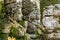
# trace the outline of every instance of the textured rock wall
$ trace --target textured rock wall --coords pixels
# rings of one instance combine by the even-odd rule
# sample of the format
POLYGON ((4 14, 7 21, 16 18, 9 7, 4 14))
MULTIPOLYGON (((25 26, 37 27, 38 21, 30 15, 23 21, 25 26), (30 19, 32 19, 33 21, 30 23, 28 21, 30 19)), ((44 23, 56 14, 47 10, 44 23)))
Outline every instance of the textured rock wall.
POLYGON ((33 38, 34 39, 37 37, 36 32, 36 31, 40 25, 40 16, 41 18, 40 11, 40 4, 39 0, 23 0, 22 3, 22 9, 23 7, 22 12, 24 16, 25 21, 29 22, 28 23, 27 26, 28 24, 27 29, 27 31, 26 32, 28 36, 29 38, 30 36, 30 40, 33 38))
MULTIPOLYGON (((35 39, 39 35, 37 34, 37 28, 38 30, 41 30, 39 29, 41 23, 40 23, 40 17, 42 16, 40 15, 40 3, 39 0, 4 0, 4 9, 6 14, 5 14, 6 19, 8 19, 7 23, 5 23, 4 29, 2 30, 2 33, 4 33, 2 34, 3 35, 3 34, 8 34, 12 32, 12 33, 15 32, 13 36, 15 36, 15 37, 22 37, 22 36, 25 36, 26 34, 27 38, 30 38, 26 40, 29 40, 29 39, 31 40, 31 39, 35 39), (14 31, 14 29, 11 29, 11 28, 15 28, 15 31, 14 31), (24 25, 21 25, 23 23, 24 25), (20 24, 21 23, 21 24, 20 24), (12 30, 13 30, 13 31, 12 30), (18 31, 17 31, 18 30, 18 31), (16 31, 16 32, 15 31, 16 31)), ((3 38, 4 38, 4 35, 3 38)), ((39 34, 40 34, 40 33, 39 34)))
POLYGON ((43 15, 43 24, 46 28, 47 32, 46 36, 47 36, 46 40, 56 40, 60 39, 60 32, 59 28, 60 30, 59 18, 60 14, 59 16, 60 10, 56 9, 55 6, 51 5, 47 7, 48 8, 44 10, 43 15))
MULTIPOLYGON (((44 33, 42 33, 40 28, 44 26, 45 26, 46 32, 45 36, 46 34, 46 38, 44 39, 51 40, 60 39, 60 24, 59 24, 60 10, 56 8, 54 7, 56 6, 51 5, 47 7, 48 8, 43 11, 43 16, 42 14, 43 18, 42 18, 41 17, 40 10, 40 1, 38 0, 4 0, 4 8, 6 15, 4 16, 8 17, 6 18, 10 20, 5 24, 3 31, 2 29, 2 33, 8 33, 9 34, 11 30, 11 28, 12 26, 18 30, 19 31, 15 32, 15 36, 19 37, 24 36, 26 35, 27 37, 27 39, 25 40, 30 40, 28 39, 33 40, 38 40, 37 37, 41 35, 42 34, 44 33), (42 19, 43 25, 42 23, 42 26, 40 22, 41 20, 42 19), (24 25, 19 24, 21 23, 24 25), (25 35, 24 35, 24 34, 25 34, 25 35)), ((12 32, 13 32, 13 31, 12 30, 12 32)))

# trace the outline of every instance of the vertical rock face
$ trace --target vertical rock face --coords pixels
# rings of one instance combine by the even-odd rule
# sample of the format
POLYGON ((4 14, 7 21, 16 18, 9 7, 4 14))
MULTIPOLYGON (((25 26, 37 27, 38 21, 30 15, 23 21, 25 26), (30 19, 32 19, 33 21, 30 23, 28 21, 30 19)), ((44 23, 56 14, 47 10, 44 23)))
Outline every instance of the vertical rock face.
MULTIPOLYGON (((9 24, 8 23, 5 25, 5 28, 3 29, 3 33, 10 33, 10 31, 11 29, 10 28, 11 28, 12 24, 14 25, 14 27, 17 26, 18 28, 17 28, 19 32, 18 32, 19 33, 18 36, 22 36, 23 35, 24 36, 24 33, 28 34, 30 38, 33 38, 34 39, 34 37, 36 37, 36 30, 38 30, 39 33, 40 33, 40 30, 39 27, 40 27, 40 24, 42 24, 40 23, 40 17, 41 17, 41 14, 40 14, 40 1, 39 0, 4 0, 4 9, 5 9, 5 12, 7 17, 8 16, 11 17, 13 19, 13 21, 15 21, 14 23, 11 23, 9 19, 9 24), (26 27, 26 30, 24 30, 24 27, 21 26, 19 23, 19 22, 16 21, 20 21, 21 22, 21 21, 25 21, 25 24, 24 25, 26 27), (9 30, 7 31, 7 30, 9 30), (25 32, 24 32, 25 31, 25 32), (27 32, 26 32, 27 31, 27 32)), ((58 16, 60 16, 60 6, 57 7, 58 9, 55 9, 55 6, 57 6, 56 4, 54 7, 53 5, 48 6, 47 9, 44 10, 44 12, 43 12, 43 24, 46 27, 46 30, 47 30, 48 34, 45 36, 50 39, 51 38, 51 39, 54 38, 54 39, 57 38, 58 39, 60 38, 60 25, 58 21, 59 21, 59 17, 58 16), (59 9, 59 10, 58 9, 59 9)))
POLYGON ((22 3, 22 12, 24 16, 24 18, 27 22, 28 21, 27 33, 29 33, 27 34, 34 36, 31 34, 35 34, 36 31, 38 26, 40 26, 40 4, 39 0, 23 0, 22 3))
MULTIPOLYGON (((4 0, 4 10, 6 14, 4 15, 7 17, 9 16, 10 17, 13 19, 13 17, 17 9, 16 2, 16 0, 4 0)), ((2 29, 3 33, 9 33, 10 33, 10 29, 12 25, 10 21, 11 20, 8 20, 9 18, 4 18, 3 20, 7 19, 7 21, 8 19, 7 24, 6 22, 3 30, 2 29), (9 32, 7 32, 7 31, 8 31, 9 32)))
POLYGON ((4 6, 5 12, 6 14, 4 15, 8 18, 6 19, 10 19, 7 21, 10 21, 6 23, 6 25, 2 31, 3 33, 10 33, 11 28, 12 26, 15 27, 17 30, 18 28, 19 33, 21 33, 22 36, 24 34, 23 30, 24 30, 22 26, 16 21, 19 21, 17 20, 22 21, 22 15, 23 17, 22 10, 22 0, 4 0, 4 6), (9 25, 11 26, 8 26, 9 25), (8 31, 9 32, 7 32, 7 31, 8 31), (17 28, 16 28, 16 27, 17 27, 17 28))
MULTIPOLYGON (((9 27, 10 26, 4 28, 3 33, 5 33, 6 31, 4 31, 4 30, 6 30, 6 29, 9 30, 9 33, 10 33, 10 28, 12 25, 15 27, 15 26, 18 27, 19 33, 20 33, 20 35, 24 35, 24 32, 23 32, 24 31, 24 28, 21 25, 19 25, 19 22, 24 21, 26 22, 26 24, 23 24, 28 27, 26 28, 27 31, 26 34, 28 33, 28 34, 31 34, 32 33, 32 34, 35 34, 36 31, 40 25, 40 17, 41 15, 40 15, 40 3, 39 0, 4 0, 4 9, 5 9, 5 12, 8 19, 9 19, 9 25, 11 24, 11 26, 9 27), (9 17, 11 18, 9 19, 9 17), (20 21, 18 22, 18 21, 20 21), (27 23, 27 22, 29 22, 27 23), (23 18, 23 19, 22 19, 23 18), (12 20, 11 20, 12 19, 12 20), (9 29, 8 28, 9 28, 9 29)), ((8 32, 7 32, 8 33, 8 32)), ((19 36, 19 35, 18 35, 19 36)))
POLYGON ((22 20, 23 15, 22 12, 22 0, 16 0, 18 9, 19 14, 18 12, 18 19, 21 20, 22 20))
POLYGON ((4 0, 4 6, 6 14, 15 20, 22 20, 22 15, 23 17, 22 10, 22 0, 4 0))
POLYGON ((58 21, 59 21, 59 18, 60 15, 59 14, 60 10, 55 8, 55 7, 51 5, 47 7, 49 9, 45 9, 43 13, 43 25, 45 26, 48 33, 47 35, 46 35, 48 40, 50 39, 53 40, 54 39, 55 40, 60 39, 60 35, 58 34, 60 34, 59 29, 60 29, 60 25, 58 21), (58 17, 57 15, 58 15, 59 15, 58 17), (58 10, 58 11, 57 12, 57 10, 58 10))
POLYGON ((48 5, 48 9, 45 9, 43 13, 43 25, 46 26, 47 29, 54 29, 54 27, 57 26, 53 24, 57 21, 53 19, 55 18, 53 17, 54 13, 53 12, 54 6, 50 5, 49 7, 48 5))
POLYGON ((10 15, 8 16, 13 17, 17 10, 17 6, 15 5, 17 5, 16 0, 4 0, 4 6, 6 14, 6 15, 10 15))
POLYGON ((53 29, 57 26, 57 22, 53 17, 53 16, 49 17, 44 17, 43 22, 43 23, 47 28, 48 29, 53 29))

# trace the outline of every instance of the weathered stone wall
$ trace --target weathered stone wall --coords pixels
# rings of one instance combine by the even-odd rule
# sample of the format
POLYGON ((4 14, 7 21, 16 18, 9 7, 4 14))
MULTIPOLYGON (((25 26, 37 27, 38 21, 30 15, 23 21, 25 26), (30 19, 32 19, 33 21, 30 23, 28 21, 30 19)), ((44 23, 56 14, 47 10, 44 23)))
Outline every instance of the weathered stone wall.
POLYGON ((41 28, 44 26, 46 30, 45 32, 47 33, 42 36, 45 36, 45 39, 43 40, 51 40, 60 39, 60 25, 59 21, 60 21, 59 19, 60 15, 60 9, 55 8, 55 6, 51 5, 47 7, 48 8, 43 11, 43 16, 42 14, 43 18, 41 18, 40 8, 40 1, 38 0, 4 0, 4 9, 6 14, 5 15, 5 16, 8 20, 4 27, 4 29, 2 31, 3 34, 8 34, 12 32, 14 32, 12 30, 13 30, 14 30, 13 28, 11 31, 11 27, 12 28, 13 26, 15 29, 16 30, 19 30, 14 33, 15 34, 14 37, 15 35, 18 39, 19 36, 19 38, 25 36, 26 36, 26 40, 41 40, 36 37, 38 37, 42 34, 44 33, 41 32, 41 28), (41 20, 42 19, 43 24, 41 26, 41 21, 40 23, 41 20), (24 25, 19 24, 21 23, 24 25))
POLYGON ((28 24, 26 32, 28 36, 30 39, 31 40, 31 39, 35 39, 36 38, 38 34, 36 36, 36 31, 38 28, 38 26, 39 28, 41 23, 40 22, 41 13, 40 15, 40 4, 39 0, 23 0, 22 5, 22 9, 23 7, 22 12, 24 16, 25 22, 26 20, 28 22, 27 26, 28 24))
MULTIPOLYGON (((15 28, 15 29, 16 32, 14 34, 13 36, 15 36, 17 38, 19 37, 19 38, 22 37, 26 35, 27 37, 26 40, 29 40, 29 39, 31 40, 34 39, 35 40, 35 39, 37 36, 40 36, 37 33, 38 30, 40 30, 40 25, 41 23, 40 23, 40 17, 41 17, 41 14, 40 14, 40 1, 39 0, 4 0, 4 11, 5 11, 5 17, 6 17, 6 19, 8 19, 8 21, 5 23, 4 29, 2 31, 3 34, 2 35, 6 35, 6 36, 9 35, 9 33, 13 33, 15 28), (22 21, 24 25, 21 25, 22 24, 22 21), (14 28, 14 29, 11 29, 11 28, 14 28), (30 38, 28 39, 28 38, 30 38), (20 24, 21 23, 21 24, 20 24), (6 34, 7 34, 7 35, 6 34)), ((41 33, 39 33, 40 35, 41 33)), ((4 38, 4 36, 3 37, 4 38)))
POLYGON ((48 8, 44 10, 43 15, 43 24, 46 28, 47 31, 46 34, 47 32, 46 36, 46 40, 56 40, 60 39, 60 32, 59 28, 60 30, 59 18, 60 14, 59 16, 60 10, 55 8, 55 6, 51 5, 47 7, 48 8))

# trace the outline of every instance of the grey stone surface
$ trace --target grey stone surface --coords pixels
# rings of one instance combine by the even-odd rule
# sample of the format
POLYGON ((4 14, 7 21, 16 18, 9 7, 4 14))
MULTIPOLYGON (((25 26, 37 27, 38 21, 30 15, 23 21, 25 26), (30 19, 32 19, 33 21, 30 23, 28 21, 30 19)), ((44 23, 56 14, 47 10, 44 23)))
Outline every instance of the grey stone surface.
MULTIPOLYGON (((53 40, 58 39, 60 38, 60 29, 59 31, 60 26, 59 21, 59 15, 60 17, 59 13, 60 15, 60 10, 55 8, 52 6, 48 6, 48 9, 45 9, 43 12, 43 21, 42 21, 44 26, 45 26, 48 33, 46 36, 47 36, 47 39, 52 39, 50 40, 55 39, 53 40)), ((58 7, 60 6, 56 5, 54 5, 58 7)))
POLYGON ((60 4, 55 4, 55 5, 59 10, 60 8, 60 4))
POLYGON ((43 23, 46 27, 48 29, 53 29, 58 26, 58 22, 53 18, 53 16, 49 17, 44 17, 43 19, 43 23))
POLYGON ((43 15, 43 16, 48 15, 54 15, 54 12, 53 14, 55 6, 51 5, 46 7, 48 8, 44 10, 43 15))

